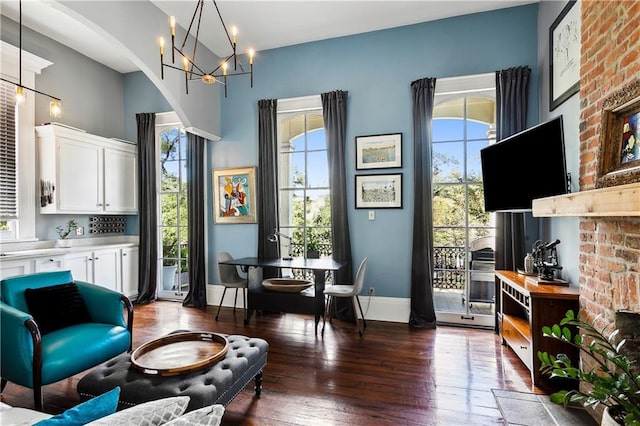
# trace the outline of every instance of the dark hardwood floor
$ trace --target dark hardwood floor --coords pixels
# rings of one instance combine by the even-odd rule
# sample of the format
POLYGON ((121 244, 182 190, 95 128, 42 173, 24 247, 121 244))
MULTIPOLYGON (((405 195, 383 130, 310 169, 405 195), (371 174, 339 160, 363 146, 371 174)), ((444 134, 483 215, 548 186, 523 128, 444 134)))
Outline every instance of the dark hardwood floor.
MULTIPOLYGON (((179 302, 158 301, 147 305, 136 306, 134 324, 134 348, 151 339, 177 329, 201 329, 263 338, 269 342, 268 364, 264 371, 263 393, 260 399, 253 399, 253 389, 245 389, 227 406, 223 420, 223 425, 318 425, 341 424, 374 425, 489 425, 503 423, 491 389, 500 389, 544 393, 531 384, 529 372, 493 331, 441 326, 434 330, 412 329, 406 324, 370 321, 364 337, 360 338, 353 324, 335 320, 327 324, 323 335, 314 335, 314 317, 294 314, 267 314, 254 316, 247 326, 243 325, 244 310, 221 309, 219 322, 214 320, 216 307, 210 306, 205 309, 184 308, 179 302)), ((78 403, 76 384, 86 372, 44 388, 44 411, 58 413, 78 403)), ((14 406, 33 408, 32 390, 8 383, 1 401, 14 406)))

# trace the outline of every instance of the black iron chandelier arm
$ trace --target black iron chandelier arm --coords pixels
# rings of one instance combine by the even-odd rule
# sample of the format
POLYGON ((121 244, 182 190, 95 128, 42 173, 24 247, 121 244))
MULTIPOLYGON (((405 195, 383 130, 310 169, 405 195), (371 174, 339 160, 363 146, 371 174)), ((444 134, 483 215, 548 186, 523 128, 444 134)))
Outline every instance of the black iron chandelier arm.
POLYGON ((37 94, 43 95, 48 97, 61 103, 61 99, 52 95, 33 89, 23 85, 2 77, 0 77, 0 80, 14 85, 18 87, 22 87, 24 89, 28 90, 37 94))
MULTIPOLYGON (((186 55, 181 50, 174 46, 174 50, 177 52, 184 58, 188 61, 191 66, 191 68, 188 72, 201 75, 205 75, 207 73, 199 67, 195 62, 186 55), (194 72, 194 68, 198 71, 196 72, 195 70, 194 72)), ((185 72, 184 68, 174 67, 176 66, 171 66, 171 68, 177 69, 182 71, 185 72)), ((165 65, 168 66, 170 65, 165 65)))
POLYGON ((226 35, 229 42, 235 54, 235 47, 233 42, 230 36, 217 4, 215 0, 212 0, 217 12, 226 35))

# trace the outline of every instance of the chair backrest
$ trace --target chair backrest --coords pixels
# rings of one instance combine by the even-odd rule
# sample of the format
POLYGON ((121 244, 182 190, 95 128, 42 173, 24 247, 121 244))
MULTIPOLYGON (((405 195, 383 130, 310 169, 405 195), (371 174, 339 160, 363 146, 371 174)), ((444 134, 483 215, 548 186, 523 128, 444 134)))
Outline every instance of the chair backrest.
POLYGON ((73 282, 71 271, 67 270, 61 271, 50 271, 11 277, 6 278, 0 281, 0 294, 1 300, 7 304, 24 312, 29 312, 24 294, 25 294, 25 289, 30 288, 34 289, 51 286, 59 284, 65 284, 73 282))
POLYGON ((365 269, 366 271, 367 261, 367 257, 365 257, 362 261, 358 269, 353 287, 353 295, 358 295, 361 291, 363 287, 364 283, 365 269))
POLYGON ((221 284, 230 283, 236 283, 243 280, 240 276, 237 270, 237 267, 233 265, 224 265, 219 263, 221 262, 231 260, 234 258, 227 252, 220 252, 217 257, 218 263, 218 269, 220 277, 221 284))

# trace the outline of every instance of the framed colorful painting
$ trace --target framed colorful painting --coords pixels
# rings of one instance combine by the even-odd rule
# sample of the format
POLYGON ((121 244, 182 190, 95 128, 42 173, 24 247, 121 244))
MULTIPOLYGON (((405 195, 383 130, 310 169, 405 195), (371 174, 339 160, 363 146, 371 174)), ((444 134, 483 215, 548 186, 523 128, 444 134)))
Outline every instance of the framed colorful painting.
POLYGON ((602 114, 598 170, 596 186, 600 188, 632 183, 640 181, 640 80, 620 90, 604 101, 602 114))
POLYGON ((256 223, 256 198, 255 167, 247 167, 245 168, 234 168, 213 170, 212 183, 214 195, 214 222, 221 224, 237 224, 256 223))

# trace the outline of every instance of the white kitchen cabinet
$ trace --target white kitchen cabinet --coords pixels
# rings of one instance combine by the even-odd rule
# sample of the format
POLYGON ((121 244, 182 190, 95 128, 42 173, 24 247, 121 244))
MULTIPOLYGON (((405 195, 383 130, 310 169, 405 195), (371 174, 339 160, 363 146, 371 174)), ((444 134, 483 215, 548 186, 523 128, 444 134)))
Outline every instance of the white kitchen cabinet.
POLYGON ((25 259, 7 260, 0 258, 0 279, 2 279, 13 276, 28 274, 33 272, 33 263, 31 259, 25 259))
POLYGON ((105 248, 91 251, 70 253, 66 255, 66 268, 71 270, 74 280, 84 281, 105 287, 120 292, 121 290, 121 271, 120 248, 105 248))
POLYGON ((87 252, 76 252, 67 254, 65 259, 67 268, 71 271, 73 279, 75 280, 92 283, 93 281, 93 251, 87 252))
POLYGON ((121 250, 122 283, 122 293, 129 298, 134 298, 138 292, 138 281, 139 259, 139 247, 128 247, 121 250))
POLYGON ((116 248, 98 250, 93 252, 93 283, 119 292, 121 291, 121 270, 120 249, 116 248))
POLYGON ((49 256, 45 256, 37 257, 33 259, 33 268, 34 272, 56 271, 61 270, 66 270, 65 255, 53 255, 49 256))
POLYGON ((63 126, 51 124, 36 127, 38 141, 40 186, 45 192, 51 191, 51 204, 41 203, 40 212, 44 214, 124 214, 137 212, 137 150, 135 145, 90 134, 63 126))
POLYGON ((105 182, 104 189, 104 211, 112 213, 123 213, 121 212, 133 213, 137 212, 137 158, 136 154, 129 151, 110 149, 104 151, 104 178, 105 182))

